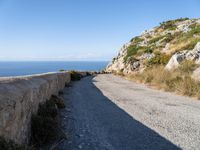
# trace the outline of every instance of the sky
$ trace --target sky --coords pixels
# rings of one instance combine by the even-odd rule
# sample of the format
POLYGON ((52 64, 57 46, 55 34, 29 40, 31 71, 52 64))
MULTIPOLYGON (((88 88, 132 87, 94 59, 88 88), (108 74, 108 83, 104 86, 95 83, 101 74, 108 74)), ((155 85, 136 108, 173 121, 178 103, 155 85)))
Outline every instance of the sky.
POLYGON ((103 61, 111 60, 113 56, 117 55, 118 50, 133 37, 138 35, 143 31, 158 25, 160 22, 172 19, 176 19, 181 17, 200 18, 200 0, 0 0, 0 61, 39 61, 43 60, 54 61, 103 61))

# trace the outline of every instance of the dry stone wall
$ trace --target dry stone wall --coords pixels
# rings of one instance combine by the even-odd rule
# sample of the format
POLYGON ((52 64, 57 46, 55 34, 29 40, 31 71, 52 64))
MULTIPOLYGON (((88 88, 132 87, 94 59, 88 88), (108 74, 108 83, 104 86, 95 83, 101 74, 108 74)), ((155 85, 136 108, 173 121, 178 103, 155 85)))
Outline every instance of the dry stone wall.
POLYGON ((0 136, 10 139, 14 140, 16 143, 21 144, 28 143, 30 135, 31 119, 32 114, 36 113, 38 108, 39 104, 49 99, 52 95, 56 95, 61 90, 65 87, 65 84, 69 83, 71 79, 70 77, 70 73, 66 72, 62 72, 58 73, 50 73, 37 75, 18 77, 0 78, 0 136))

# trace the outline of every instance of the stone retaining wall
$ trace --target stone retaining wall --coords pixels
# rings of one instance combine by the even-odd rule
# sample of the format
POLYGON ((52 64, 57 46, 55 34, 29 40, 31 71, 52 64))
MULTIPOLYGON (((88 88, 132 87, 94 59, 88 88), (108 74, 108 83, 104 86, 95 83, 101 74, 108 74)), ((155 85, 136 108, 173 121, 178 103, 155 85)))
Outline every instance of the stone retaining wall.
POLYGON ((10 139, 14 140, 18 144, 28 143, 30 135, 30 126, 31 118, 32 114, 37 112, 38 107, 39 103, 43 102, 49 99, 54 94, 56 94, 65 87, 65 84, 69 83, 71 79, 69 72, 61 72, 59 73, 51 73, 43 74, 28 76, 16 77, 0 78, 0 136, 10 139))

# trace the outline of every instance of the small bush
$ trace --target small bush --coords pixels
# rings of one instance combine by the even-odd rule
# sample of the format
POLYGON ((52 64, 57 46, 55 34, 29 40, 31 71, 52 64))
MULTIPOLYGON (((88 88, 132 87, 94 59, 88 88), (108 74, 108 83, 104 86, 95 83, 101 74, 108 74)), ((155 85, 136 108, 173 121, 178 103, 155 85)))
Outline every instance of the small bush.
POLYGON ((82 77, 82 75, 75 71, 70 71, 71 79, 73 81, 77 81, 81 79, 82 77))
POLYGON ((55 101, 51 99, 52 100, 46 101, 46 103, 40 105, 37 114, 32 116, 31 125, 31 141, 34 145, 39 146, 41 146, 45 144, 50 143, 60 137, 60 135, 58 135, 62 132, 60 130, 57 115, 58 117, 58 113, 55 101))
POLYGON ((64 99, 61 97, 54 95, 52 95, 51 100, 53 100, 59 109, 65 108, 65 106, 64 99))
POLYGON ((61 72, 62 72, 66 71, 63 69, 58 70, 61 72))
POLYGON ((38 115, 33 115, 32 118, 32 130, 31 128, 32 134, 32 140, 34 144, 40 145, 48 143, 56 139, 57 135, 57 130, 58 124, 56 120, 50 117, 46 117, 38 115))
POLYGON ((175 20, 171 20, 164 22, 160 23, 160 27, 165 30, 167 29, 170 30, 175 30, 177 28, 175 24, 175 20))
POLYGON ((151 48, 147 47, 146 49, 145 47, 144 53, 152 53, 153 51, 151 48))
POLYGON ((186 21, 184 20, 189 20, 189 18, 188 17, 182 18, 183 17, 176 19, 175 22, 186 21))
POLYGON ((141 38, 137 36, 136 37, 131 39, 131 42, 138 43, 143 41, 144 39, 141 38))
POLYGON ((161 23, 160 24, 160 28, 164 29, 164 30, 168 29, 169 30, 175 30, 177 28, 175 24, 177 22, 179 22, 184 21, 190 19, 188 18, 178 18, 180 19, 172 20, 165 21, 161 23))
POLYGON ((58 114, 58 110, 57 110, 55 102, 51 99, 51 100, 46 101, 46 103, 42 104, 39 105, 38 114, 40 116, 44 117, 48 117, 55 118, 58 114))
POLYGON ((176 27, 175 23, 177 22, 186 21, 184 20, 189 20, 189 18, 185 17, 187 18, 180 18, 175 20, 171 20, 165 21, 161 23, 160 24, 161 28, 165 29, 174 30, 176 29, 176 27))
POLYGON ((149 42, 149 44, 152 44, 157 42, 165 37, 166 36, 159 36, 152 38, 149 42))
POLYGON ((35 148, 31 146, 24 145, 20 145, 16 144, 12 141, 10 140, 6 140, 5 138, 1 137, 0 138, 0 150, 35 150, 35 148))
POLYGON ((166 65, 168 62, 170 58, 170 56, 162 53, 157 52, 156 54, 155 52, 155 56, 149 60, 148 61, 148 65, 151 65, 149 66, 153 65, 157 65, 161 64, 162 65, 166 65))
POLYGON ((127 49, 127 54, 124 58, 124 62, 127 62, 128 58, 138 53, 136 52, 139 50, 137 46, 135 45, 130 45, 127 49))
POLYGON ((170 43, 168 42, 172 41, 175 37, 176 36, 169 33, 166 35, 165 36, 162 42, 170 43))

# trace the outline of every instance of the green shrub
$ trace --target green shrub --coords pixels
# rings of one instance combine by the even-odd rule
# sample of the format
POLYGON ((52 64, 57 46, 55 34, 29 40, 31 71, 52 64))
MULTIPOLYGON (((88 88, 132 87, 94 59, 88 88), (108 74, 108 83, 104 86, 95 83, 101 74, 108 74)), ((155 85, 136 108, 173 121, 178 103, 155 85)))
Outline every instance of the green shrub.
POLYGON ((138 43, 143 41, 143 39, 137 36, 133 38, 132 37, 131 42, 138 43))
POLYGON ((113 58, 112 61, 112 63, 114 63, 116 59, 117 58, 113 58))
POLYGON ((127 62, 127 59, 132 56, 136 54, 137 54, 138 48, 136 45, 130 45, 127 49, 127 54, 124 58, 124 62, 127 62))
POLYGON ((168 62, 170 58, 170 56, 162 53, 157 52, 159 53, 155 53, 155 56, 149 60, 148 61, 148 65, 151 65, 149 66, 153 65, 157 65, 161 64, 162 65, 166 65, 168 62))
POLYGON ((187 20, 190 18, 178 18, 180 19, 173 20, 165 21, 161 23, 160 22, 160 27, 164 29, 175 30, 176 28, 176 27, 175 23, 178 22, 187 20))
POLYGON ((59 109, 65 108, 65 106, 64 99, 55 95, 52 95, 51 100, 53 100, 59 109))
POLYGON ((165 35, 165 39, 164 37, 163 42, 169 43, 171 41, 175 38, 175 34, 174 37, 172 34, 168 33, 169 34, 165 35))
POLYGON ((71 79, 72 81, 76 81, 81 79, 82 77, 82 75, 75 71, 70 71, 71 79))
POLYGON ((38 111, 38 115, 44 117, 49 117, 54 118, 58 115, 58 111, 56 107, 56 105, 54 101, 54 99, 53 101, 52 99, 47 101, 43 104, 40 104, 39 107, 38 111))
POLYGON ((146 47, 144 51, 144 53, 152 53, 153 51, 150 47, 146 47))
POLYGON ((189 30, 188 35, 193 36, 195 34, 199 34, 200 32, 200 27, 195 27, 197 28, 193 28, 190 32, 189 30))
POLYGON ((64 69, 60 69, 59 72, 64 72, 65 70, 64 69))
POLYGON ((175 22, 186 21, 184 20, 189 20, 189 18, 188 17, 182 18, 183 17, 176 19, 175 22))
POLYGON ((6 140, 5 138, 1 137, 0 138, 0 150, 35 150, 35 148, 31 146, 23 145, 19 145, 14 142, 11 140, 6 140))
POLYGON ((39 146, 41 146, 45 144, 50 143, 55 140, 61 135, 59 135, 61 132, 59 127, 58 118, 57 120, 58 113, 55 101, 51 99, 51 100, 46 101, 45 103, 40 105, 37 114, 32 116, 31 123, 31 141, 34 145, 39 146))
POLYGON ((174 20, 170 20, 165 22, 160 23, 160 27, 165 30, 167 29, 170 30, 175 30, 177 28, 175 24, 176 21, 174 20))
POLYGON ((149 42, 149 44, 152 44, 157 42, 165 37, 166 36, 159 36, 152 38, 149 42))
POLYGON ((32 118, 31 130, 32 132, 32 142, 35 144, 40 146, 41 145, 46 144, 56 139, 58 135, 57 132, 58 124, 56 120, 50 117, 46 117, 38 115, 33 115, 32 118))

